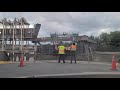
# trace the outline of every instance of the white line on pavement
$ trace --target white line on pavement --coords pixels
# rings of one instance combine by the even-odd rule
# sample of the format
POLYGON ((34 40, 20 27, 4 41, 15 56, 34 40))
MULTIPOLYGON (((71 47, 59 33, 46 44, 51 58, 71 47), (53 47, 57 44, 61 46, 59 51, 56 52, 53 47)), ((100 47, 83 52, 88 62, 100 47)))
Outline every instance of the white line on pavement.
POLYGON ((108 74, 113 75, 120 75, 120 72, 85 72, 81 73, 73 73, 59 74, 52 74, 38 75, 29 76, 17 77, 12 77, 15 78, 23 78, 36 77, 40 77, 38 78, 43 77, 56 76, 67 76, 80 75, 104 75, 108 74))

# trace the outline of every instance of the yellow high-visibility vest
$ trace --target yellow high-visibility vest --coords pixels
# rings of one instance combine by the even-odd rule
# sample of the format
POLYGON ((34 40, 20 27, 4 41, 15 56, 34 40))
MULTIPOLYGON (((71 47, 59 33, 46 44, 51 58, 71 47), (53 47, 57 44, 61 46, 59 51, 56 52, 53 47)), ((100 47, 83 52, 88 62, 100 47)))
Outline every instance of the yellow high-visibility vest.
POLYGON ((59 51, 58 49, 58 54, 65 54, 65 47, 61 45, 61 46, 58 47, 59 51))

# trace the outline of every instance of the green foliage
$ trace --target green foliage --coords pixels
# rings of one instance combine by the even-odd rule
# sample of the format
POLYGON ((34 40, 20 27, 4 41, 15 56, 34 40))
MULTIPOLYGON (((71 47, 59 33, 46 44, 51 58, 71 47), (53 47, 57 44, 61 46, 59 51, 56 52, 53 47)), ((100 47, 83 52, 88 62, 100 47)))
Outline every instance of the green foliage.
MULTIPOLYGON (((117 48, 119 48, 120 46, 120 31, 115 31, 113 32, 108 33, 110 34, 106 33, 101 33, 98 37, 94 37, 94 39, 97 43, 97 48, 100 49, 107 50, 107 48, 110 48, 108 49, 113 48, 112 50, 114 51, 113 49, 117 48)), ((91 38, 93 38, 92 36, 91 38)))
POLYGON ((106 33, 102 33, 100 36, 100 40, 101 44, 105 45, 109 45, 110 41, 110 37, 111 39, 110 34, 106 33))
POLYGON ((116 32, 112 32, 110 33, 111 37, 110 45, 118 47, 120 46, 120 31, 114 31, 116 32))

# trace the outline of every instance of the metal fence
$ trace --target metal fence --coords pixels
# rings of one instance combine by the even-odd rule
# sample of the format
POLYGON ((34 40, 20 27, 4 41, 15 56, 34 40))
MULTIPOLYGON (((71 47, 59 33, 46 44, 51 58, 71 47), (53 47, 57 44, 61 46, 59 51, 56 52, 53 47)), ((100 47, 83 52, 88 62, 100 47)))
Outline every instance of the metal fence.
POLYGON ((96 51, 107 52, 120 52, 120 47, 111 46, 107 45, 108 46, 100 45, 102 46, 97 46, 96 51))
MULTIPOLYGON (((38 47, 37 48, 36 60, 46 60, 50 59, 48 60, 54 59, 58 59, 59 54, 58 56, 58 50, 55 50, 55 46, 53 45, 43 45, 42 47, 42 45, 38 47)), ((88 47, 89 48, 85 47, 82 47, 81 45, 81 47, 77 49, 76 56, 77 56, 77 60, 82 60, 87 61, 87 60, 91 61, 94 60, 95 52, 92 52, 94 51, 90 49, 92 48, 88 47), (83 50, 83 48, 85 48, 87 49, 83 50)), ((65 59, 71 59, 70 55, 71 57, 71 53, 70 50, 65 50, 65 59)))

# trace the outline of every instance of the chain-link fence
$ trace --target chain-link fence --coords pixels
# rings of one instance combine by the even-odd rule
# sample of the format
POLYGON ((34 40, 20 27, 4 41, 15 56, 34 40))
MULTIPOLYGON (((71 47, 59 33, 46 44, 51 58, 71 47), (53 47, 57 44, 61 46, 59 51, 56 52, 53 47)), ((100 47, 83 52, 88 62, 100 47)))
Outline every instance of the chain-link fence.
POLYGON ((98 47, 97 45, 96 51, 107 52, 120 52, 120 47, 118 47, 107 45, 99 45, 98 47))
MULTIPOLYGON (((58 51, 59 50, 55 50, 55 46, 53 45, 45 45, 37 47, 37 51, 36 58, 38 60, 55 60, 53 59, 57 60, 59 56, 58 51)), ((88 48, 86 47, 81 47, 79 48, 77 48, 76 54, 77 60, 82 60, 86 61, 90 60, 90 61, 94 60, 95 53, 89 46, 88 48), (85 50, 83 48, 87 48, 85 50)), ((70 60, 71 58, 71 51, 69 50, 65 50, 65 59, 68 60, 66 59, 70 60)), ((77 46, 79 47, 79 45, 77 46)))

